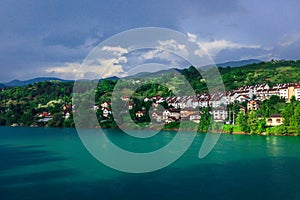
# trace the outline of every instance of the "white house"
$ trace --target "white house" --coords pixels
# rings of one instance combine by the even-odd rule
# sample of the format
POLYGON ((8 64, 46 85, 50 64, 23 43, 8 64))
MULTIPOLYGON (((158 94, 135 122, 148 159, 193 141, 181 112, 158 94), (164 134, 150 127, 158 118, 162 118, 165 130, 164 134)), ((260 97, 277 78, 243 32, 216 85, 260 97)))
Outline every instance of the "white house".
POLYGON ((140 117, 144 116, 144 111, 138 111, 135 113, 136 117, 140 118, 140 117))
POLYGON ((240 95, 236 97, 236 100, 240 102, 243 102, 251 100, 250 99, 250 97, 246 95, 240 95))
POLYGON ((283 124, 283 117, 279 114, 273 114, 268 118, 266 118, 266 124, 269 126, 277 126, 283 124))
POLYGON ((108 108, 104 108, 103 111, 103 116, 107 118, 107 116, 108 118, 111 113, 112 113, 110 109, 108 108))
POLYGON ((250 100, 247 104, 247 109, 250 110, 258 110, 260 105, 260 102, 259 102, 255 100, 250 100))
POLYGON ((217 107, 219 108, 213 108, 213 110, 211 112, 212 115, 214 120, 217 121, 222 121, 226 120, 226 119, 228 116, 227 110, 226 109, 222 107, 217 107))
POLYGON ((199 123, 201 118, 202 117, 198 114, 193 114, 189 116, 189 120, 194 122, 199 123))
POLYGON ((169 109, 171 110, 167 110, 163 111, 163 119, 168 119, 169 117, 173 117, 177 119, 181 118, 180 117, 180 111, 175 109, 169 109))
POLYGON ((300 86, 298 85, 299 86, 295 86, 294 89, 294 95, 296 99, 296 100, 300 100, 300 86))
POLYGON ((101 108, 105 108, 109 107, 110 103, 108 102, 104 102, 102 103, 101 104, 101 108))
POLYGON ((279 95, 282 99, 283 98, 287 100, 289 96, 288 93, 288 87, 283 87, 285 88, 280 88, 279 91, 279 95))

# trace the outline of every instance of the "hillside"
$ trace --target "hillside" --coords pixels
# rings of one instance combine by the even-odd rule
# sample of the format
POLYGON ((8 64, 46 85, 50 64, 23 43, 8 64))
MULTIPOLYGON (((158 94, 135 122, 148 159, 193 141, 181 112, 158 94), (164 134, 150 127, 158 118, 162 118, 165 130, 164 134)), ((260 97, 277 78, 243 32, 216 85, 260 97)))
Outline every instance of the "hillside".
POLYGON ((225 85, 226 89, 232 89, 246 85, 253 85, 261 83, 267 83, 271 85, 279 83, 285 83, 300 82, 300 61, 287 61, 281 60, 283 61, 277 61, 263 62, 255 64, 246 65, 242 67, 230 68, 231 67, 223 68, 219 68, 221 74, 225 85))
POLYGON ((253 59, 249 59, 247 60, 235 61, 231 61, 223 63, 219 63, 215 65, 218 67, 239 67, 252 64, 256 63, 257 64, 262 62, 261 60, 253 59))
POLYGON ((0 85, 2 85, 6 87, 25 86, 29 84, 32 84, 40 82, 48 81, 52 81, 69 82, 73 82, 70 80, 66 80, 58 78, 52 77, 38 77, 40 78, 36 78, 28 80, 23 81, 17 80, 9 81, 11 82, 1 83, 0 85))
MULTIPOLYGON (((61 117, 62 108, 66 106, 68 109, 63 112, 70 112, 72 101, 72 94, 73 82, 67 81, 44 81, 41 79, 33 79, 42 81, 31 83, 25 86, 19 86, 7 88, 0 92, 0 125, 9 125, 16 123, 26 125, 38 124, 39 120, 38 113, 50 112, 56 120, 56 122, 51 121, 43 125, 56 126, 73 126, 72 116, 68 121, 61 117)), ((269 62, 263 62, 256 64, 251 64, 240 67, 233 68, 229 67, 224 68, 219 67, 226 89, 228 90, 247 85, 253 85, 261 83, 267 83, 271 86, 278 83, 283 83, 300 82, 300 61, 273 61, 269 62)), ((145 84, 134 92, 133 98, 140 99, 147 97, 151 97, 158 95, 165 97, 172 95, 175 86, 180 86, 183 82, 178 75, 171 75, 166 71, 159 77, 149 78, 145 84), (157 81, 165 84, 164 86, 154 83, 157 81)), ((119 78, 113 78, 99 81, 95 96, 96 104, 100 104, 105 101, 109 101, 112 92, 119 78)), ((196 93, 205 93, 207 90, 206 85, 198 71, 194 67, 190 67, 179 71, 189 82, 194 89, 196 93)), ((133 85, 132 80, 125 80, 122 84, 123 89, 129 88, 133 85)), ((179 94, 185 95, 186 88, 179 87, 179 94)), ((137 80, 138 76, 133 78, 137 80)))

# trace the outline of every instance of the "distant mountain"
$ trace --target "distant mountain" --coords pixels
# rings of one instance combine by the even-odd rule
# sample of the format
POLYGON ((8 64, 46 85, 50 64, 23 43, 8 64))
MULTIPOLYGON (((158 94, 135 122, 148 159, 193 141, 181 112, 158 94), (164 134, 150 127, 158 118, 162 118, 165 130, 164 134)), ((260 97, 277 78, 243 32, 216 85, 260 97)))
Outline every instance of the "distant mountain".
MULTIPOLYGON (((29 84, 39 83, 37 82, 52 81, 69 82, 74 82, 74 80, 68 80, 52 77, 38 77, 33 79, 22 81, 18 80, 14 80, 9 82, 4 83, 0 83, 0 89, 10 87, 22 86, 21 87, 28 85, 29 84)), ((104 78, 107 80, 118 80, 119 78, 115 76, 111 76, 113 77, 104 78)))
POLYGON ((55 81, 68 82, 72 82, 72 80, 66 80, 53 77, 39 77, 41 78, 36 78, 28 80, 22 81, 18 80, 14 80, 9 82, 0 84, 0 88, 2 84, 3 85, 6 87, 24 86, 25 86, 29 84, 33 84, 38 82, 51 81, 55 81))
MULTIPOLYGON (((263 61, 256 59, 249 59, 247 60, 235 61, 231 61, 223 63, 219 63, 214 65, 215 66, 224 68, 229 66, 230 67, 239 67, 252 64, 259 63, 263 61)), ((206 65, 199 68, 200 69, 205 70, 211 67, 213 65, 206 65)))
POLYGON ((111 76, 113 77, 103 78, 106 80, 110 80, 114 81, 115 80, 119 80, 120 78, 116 76, 111 76))
POLYGON ((247 59, 249 60, 233 61, 222 63, 217 64, 218 67, 228 67, 226 66, 233 67, 239 67, 251 64, 263 62, 261 60, 255 59, 247 59))
POLYGON ((6 87, 4 84, 0 84, 0 89, 2 89, 6 87))
POLYGON ((125 77, 126 78, 130 79, 133 78, 141 78, 151 76, 155 76, 153 77, 158 76, 164 74, 170 73, 176 71, 180 73, 182 73, 182 71, 184 70, 175 68, 171 68, 169 69, 161 70, 154 72, 140 72, 136 74, 125 77))
MULTIPOLYGON (((29 84, 33 84, 38 82, 51 81, 71 82, 75 81, 73 80, 66 80, 58 78, 52 77, 38 77, 40 78, 36 78, 28 80, 22 81, 18 80, 14 80, 6 83, 0 83, 0 88, 20 86, 25 86, 29 84)), ((262 62, 262 61, 255 59, 248 59, 250 60, 233 61, 222 63, 216 64, 216 66, 226 68, 227 66, 234 67, 239 67, 251 64, 258 63, 262 62)), ((173 70, 177 70, 180 74, 183 71, 180 69, 165 69, 167 70, 163 70, 156 72, 141 72, 135 75, 133 75, 126 78, 143 77, 151 75, 156 75, 164 73, 167 73, 173 70)), ((109 77, 104 79, 111 80, 118 80, 119 78, 115 76, 111 77, 109 77)), ((204 70, 210 67, 209 65, 205 66, 200 67, 200 69, 204 70)))

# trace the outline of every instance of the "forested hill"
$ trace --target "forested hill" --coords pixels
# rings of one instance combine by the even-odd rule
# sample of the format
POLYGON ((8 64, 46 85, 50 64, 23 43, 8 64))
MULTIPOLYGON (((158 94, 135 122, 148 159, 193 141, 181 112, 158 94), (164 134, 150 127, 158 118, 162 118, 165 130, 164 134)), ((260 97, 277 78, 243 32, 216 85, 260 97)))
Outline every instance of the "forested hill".
POLYGON ((219 68, 220 72, 222 75, 223 81, 225 85, 228 90, 236 88, 241 86, 248 85, 254 85, 260 83, 267 83, 271 85, 279 83, 285 83, 300 82, 300 60, 294 61, 290 61, 280 60, 282 61, 277 61, 263 62, 255 64, 246 65, 242 67, 232 68, 228 67, 224 68, 219 68))
MULTIPOLYGON (((233 89, 243 86, 266 83, 271 86, 278 83, 285 83, 300 82, 300 60, 295 61, 293 60, 287 61, 282 60, 278 61, 262 62, 247 65, 240 67, 218 67, 227 91, 233 89)), ((24 84, 17 87, 6 87, 5 91, 5 95, 1 94, 1 97, 11 98, 17 100, 16 98, 21 98, 20 94, 28 97, 32 95, 35 90, 38 96, 40 95, 49 96, 54 96, 58 94, 58 90, 53 90, 53 87, 61 88, 59 93, 64 93, 63 87, 64 89, 68 85, 68 89, 73 86, 73 82, 59 79, 49 81, 42 79, 44 81, 28 82, 25 87, 24 84), (46 84, 39 84, 42 82, 50 82, 46 84), (15 95, 16 91, 18 91, 18 95, 15 95)), ((199 72, 194 67, 190 67, 183 70, 178 70, 191 84, 197 93, 205 92, 206 88, 205 82, 199 72)), ((101 88, 107 88, 105 84, 108 84, 110 89, 117 82, 118 78, 114 77, 113 79, 109 78, 99 85, 98 89, 101 90, 101 88)), ((69 89, 64 95, 70 95, 69 89)), ((0 88, 2 88, 3 84, 0 84, 0 88)), ((98 91, 102 94, 104 92, 98 91)), ((104 90, 108 93, 107 89, 104 90)))
MULTIPOLYGON (((227 90, 235 89, 235 88, 247 85, 252 85, 264 83, 271 85, 279 83, 285 83, 300 82, 300 60, 288 60, 290 61, 282 60, 273 60, 269 62, 263 62, 250 64, 239 67, 218 67, 223 80, 225 86, 227 90)), ((206 88, 205 82, 203 81, 201 76, 197 70, 193 67, 190 67, 183 70, 176 70, 181 73, 185 76, 185 77, 191 84, 197 92, 200 92, 206 88)), ((22 86, 30 85, 34 85, 39 82, 52 82, 51 85, 56 84, 72 85, 74 81, 60 79, 56 78, 37 78, 32 80, 24 81, 18 81, 21 82, 15 86, 23 87, 23 89, 29 88, 22 86)), ((5 88, 9 90, 15 87, 14 83, 6 84, 0 84, 0 88, 5 88)), ((114 83, 119 79, 116 77, 109 78, 105 81, 114 83)), ((46 87, 44 89, 49 91, 46 87)), ((201 71, 201 68, 198 69, 201 71)), ((168 70, 165 72, 166 74, 168 70)))

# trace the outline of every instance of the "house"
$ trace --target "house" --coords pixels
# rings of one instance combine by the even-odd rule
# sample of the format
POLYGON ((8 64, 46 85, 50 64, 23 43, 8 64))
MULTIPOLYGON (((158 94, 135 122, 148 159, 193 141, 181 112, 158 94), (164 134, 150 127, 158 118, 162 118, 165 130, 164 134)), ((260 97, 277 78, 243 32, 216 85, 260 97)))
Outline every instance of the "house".
POLYGON ((153 96, 152 99, 152 100, 157 101, 158 101, 162 98, 161 97, 160 95, 155 95, 157 96, 153 96))
POLYGON ((180 117, 180 110, 174 109, 171 109, 163 111, 163 119, 165 120, 169 118, 170 117, 174 117, 172 118, 179 119, 180 117))
POLYGON ((199 115, 199 111, 198 110, 191 108, 185 108, 181 110, 180 113, 181 118, 185 118, 190 116, 191 115, 198 113, 197 112, 197 110, 199 115))
POLYGON ((220 107, 222 104, 225 105, 226 105, 227 101, 226 98, 223 93, 215 93, 211 95, 210 102, 211 107, 216 108, 216 107, 220 107))
POLYGON ((63 106, 63 111, 72 110, 72 106, 68 104, 63 106))
POLYGON ((240 95, 238 96, 237 96, 235 100, 239 101, 240 102, 244 102, 250 100, 250 97, 246 95, 240 95))
POLYGON ((39 121, 37 122, 47 122, 53 119, 52 118, 52 117, 50 113, 48 112, 41 112, 40 114, 39 112, 37 116, 42 119, 37 120, 39 121))
POLYGON ((154 111, 151 115, 151 117, 157 121, 157 122, 161 122, 163 119, 163 114, 160 112, 154 111))
POLYGON ((40 118, 45 117, 51 117, 51 113, 49 112, 40 112, 39 114, 38 112, 38 117, 42 117, 40 118))
POLYGON ((283 124, 283 117, 279 114, 272 114, 270 117, 266 118, 266 122, 267 126, 277 126, 283 124))
POLYGON ((180 119, 180 110, 176 109, 170 109, 170 116, 168 116, 176 119, 176 120, 180 119))
POLYGON ((296 100, 300 100, 300 85, 298 85, 294 87, 294 95, 296 99, 296 100))
POLYGON ((163 113, 163 119, 167 119, 170 115, 170 111, 168 110, 164 110, 163 113))
POLYGON ((101 108, 103 109, 109 107, 110 103, 108 102, 104 102, 102 103, 101 104, 101 108))
POLYGON ((130 101, 128 104, 128 108, 129 110, 133 109, 133 102, 130 101))
POLYGON ((223 121, 227 119, 228 115, 226 108, 222 107, 217 107, 219 108, 214 108, 211 112, 211 113, 213 117, 214 121, 223 121))
POLYGON ((68 112, 66 112, 64 116, 65 119, 69 119, 70 117, 70 113, 68 112))
POLYGON ((130 96, 123 96, 120 98, 124 101, 129 101, 130 100, 130 96))
POLYGON ((155 108, 157 108, 159 104, 157 103, 152 103, 152 107, 155 108))
POLYGON ((178 120, 174 117, 168 117, 165 121, 165 123, 169 124, 168 123, 177 121, 178 120))
POLYGON ((156 96, 156 103, 160 103, 165 102, 165 99, 159 96, 156 96))
POLYGON ((247 110, 258 110, 260 105, 260 102, 255 100, 250 100, 247 104, 247 110))
POLYGON ((92 108, 93 111, 97 111, 99 108, 100 107, 96 105, 95 104, 92 108))
POLYGON ((112 113, 110 109, 108 108, 104 108, 103 111, 103 117, 107 117, 105 118, 110 117, 108 116, 112 113))
POLYGON ((144 116, 144 111, 137 111, 135 114, 135 116, 139 118, 144 116))
POLYGON ((204 107, 208 107, 209 103, 209 100, 205 99, 201 99, 198 104, 200 108, 201 106, 203 108, 204 107))
POLYGON ((280 98, 284 98, 284 99, 288 100, 289 95, 289 91, 288 87, 284 87, 279 89, 279 94, 280 98))
POLYGON ((201 118, 200 114, 193 114, 189 116, 189 120, 194 122, 199 123, 201 118))
POLYGON ((195 108, 199 106, 199 102, 197 98, 193 98, 191 102, 193 108, 195 108))
POLYGON ((151 100, 150 98, 146 97, 144 100, 144 102, 147 102, 151 100))

